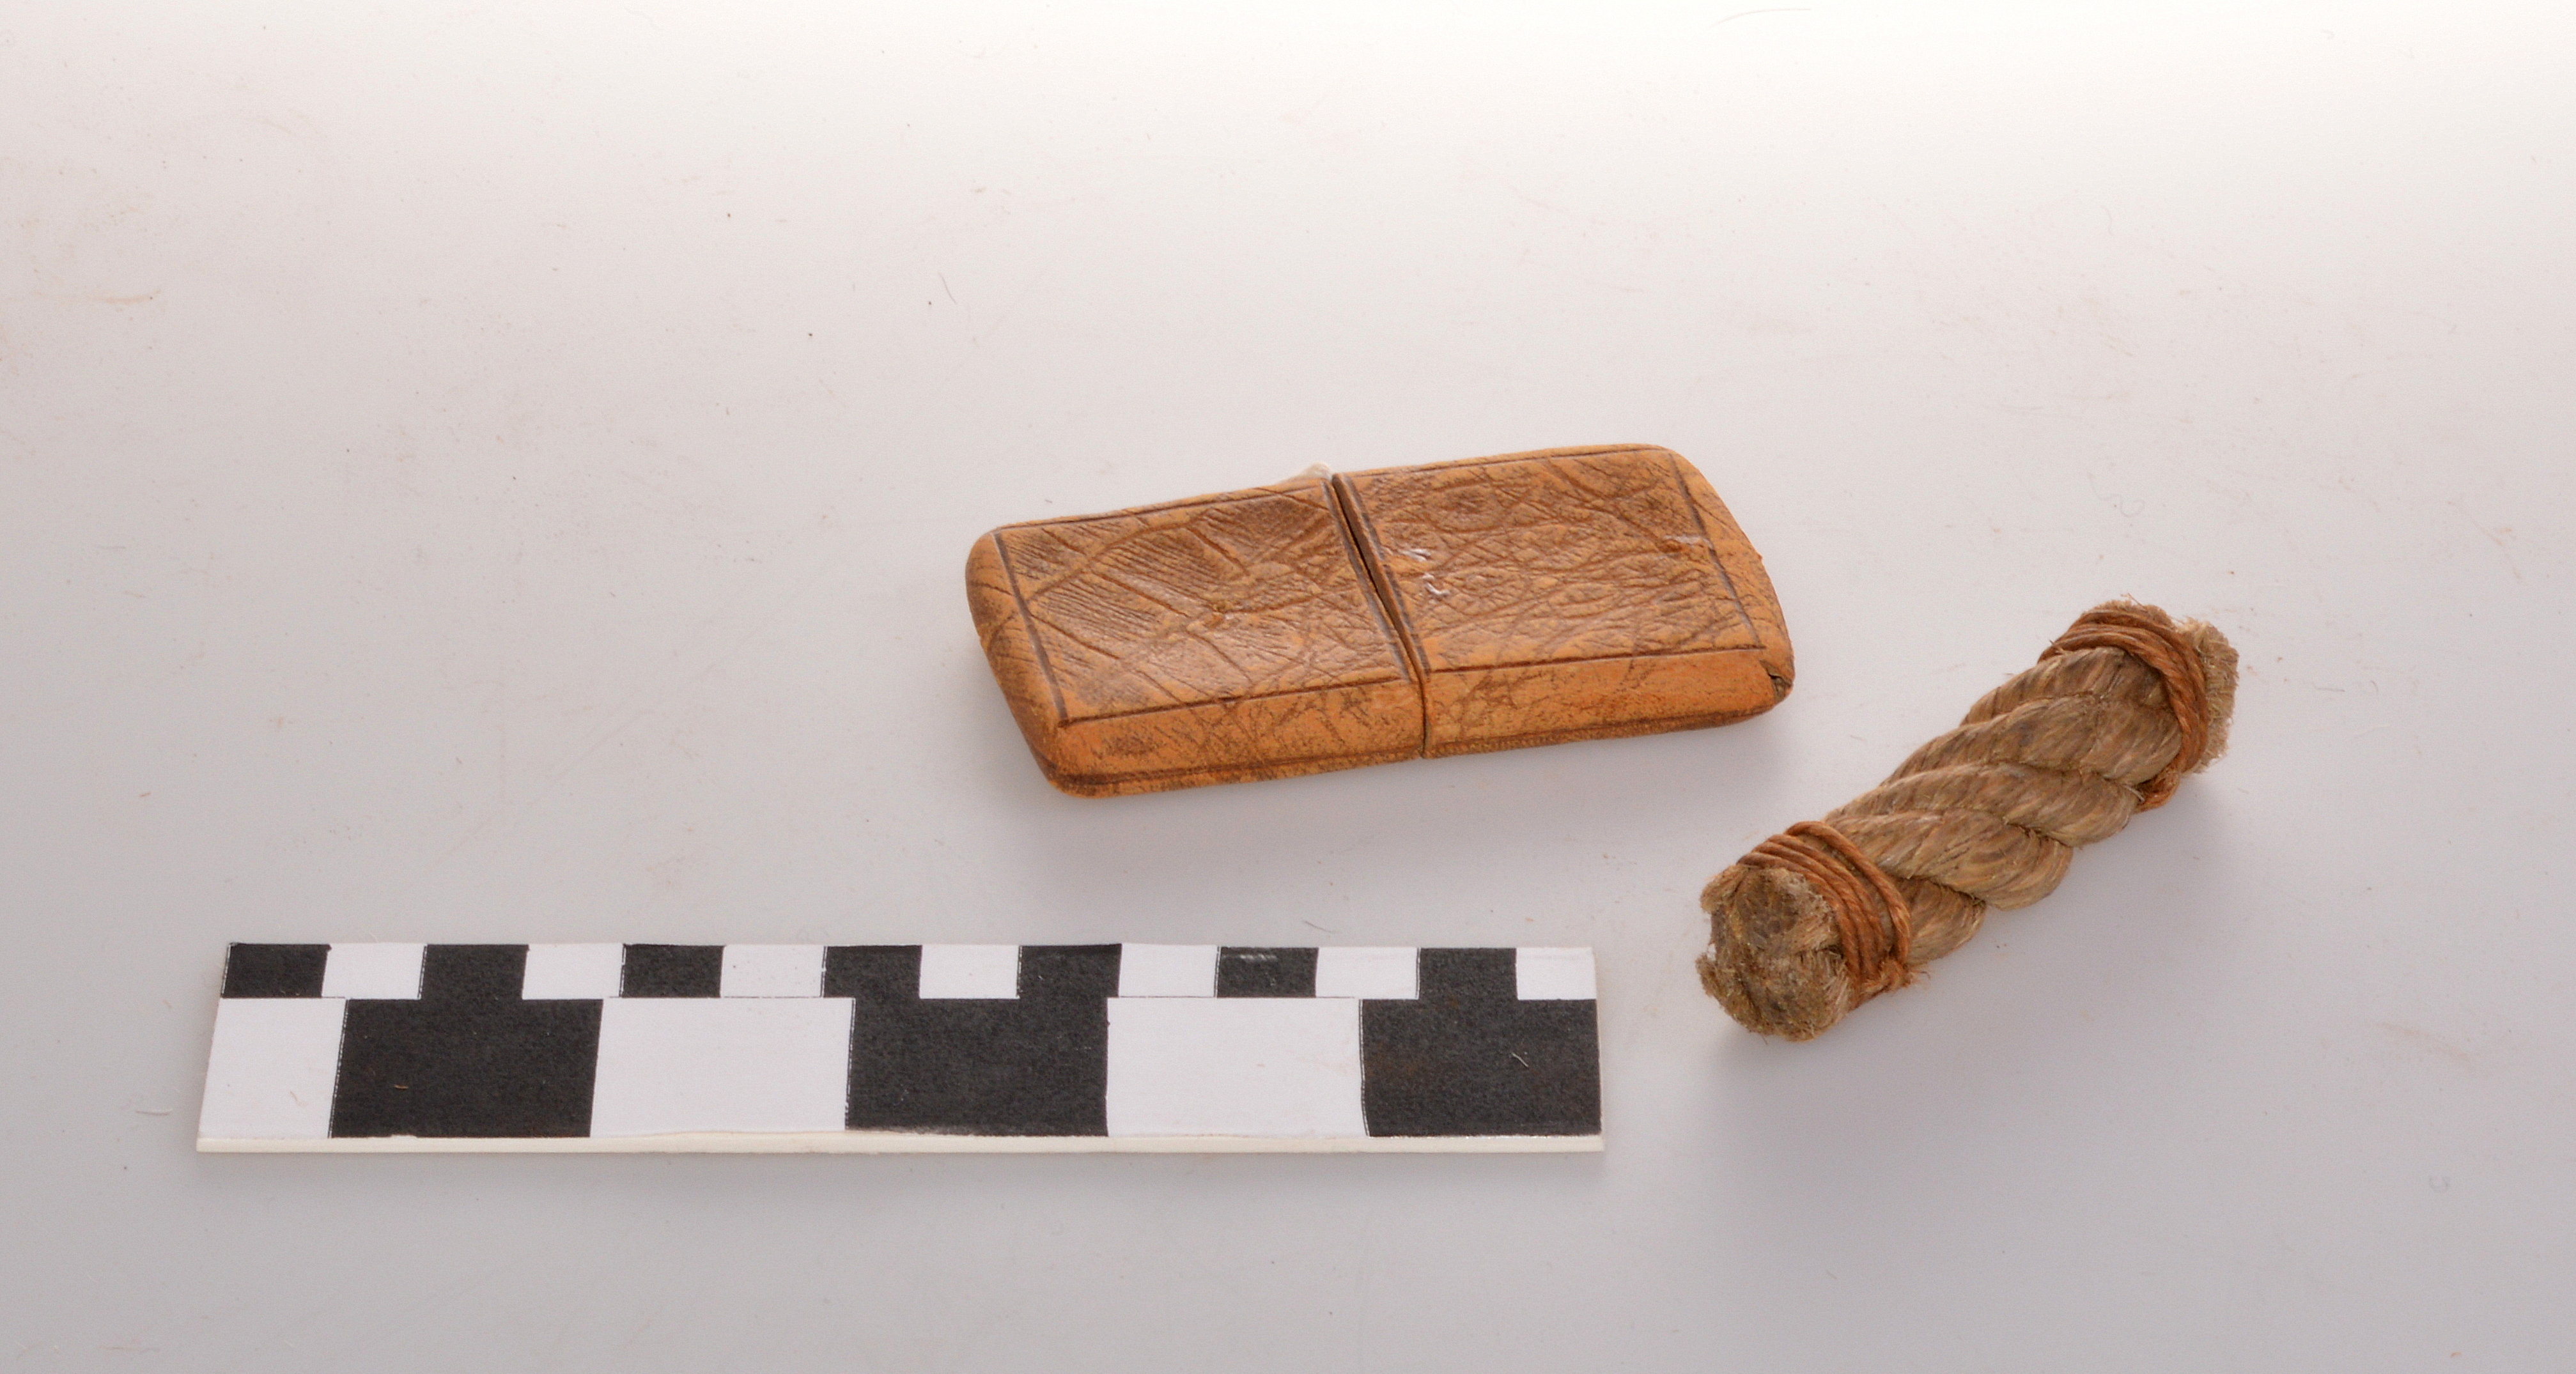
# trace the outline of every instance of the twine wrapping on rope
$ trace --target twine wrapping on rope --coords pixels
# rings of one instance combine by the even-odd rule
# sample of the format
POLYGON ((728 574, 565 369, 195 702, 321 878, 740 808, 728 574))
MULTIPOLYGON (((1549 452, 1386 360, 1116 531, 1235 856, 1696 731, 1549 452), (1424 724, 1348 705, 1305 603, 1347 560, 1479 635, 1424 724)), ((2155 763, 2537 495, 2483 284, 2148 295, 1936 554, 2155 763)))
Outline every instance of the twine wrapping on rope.
POLYGON ((2185 776, 2223 753, 2236 685, 2236 653, 2217 629, 2125 600, 2090 610, 2044 651, 2037 664, 1984 696, 1956 728, 1922 746, 1881 785, 1817 820, 1789 826, 1712 880, 1702 894, 1712 941, 1697 963, 1704 987, 1750 1030, 1797 1040, 1812 1039, 1864 1001, 1912 981, 1923 966, 1966 943, 1991 907, 2014 909, 2044 898, 2064 876, 2074 849, 2117 833, 2136 812, 2165 804, 2185 776))

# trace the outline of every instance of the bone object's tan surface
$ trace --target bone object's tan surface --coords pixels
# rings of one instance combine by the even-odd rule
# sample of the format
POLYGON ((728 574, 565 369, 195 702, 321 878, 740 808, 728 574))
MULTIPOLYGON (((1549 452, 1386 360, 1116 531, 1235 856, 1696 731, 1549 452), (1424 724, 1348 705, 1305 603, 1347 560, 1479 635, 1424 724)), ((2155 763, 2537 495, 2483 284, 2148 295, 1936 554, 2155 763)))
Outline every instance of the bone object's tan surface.
POLYGON ((1114 513, 1005 526, 977 540, 968 564, 969 601, 994 674, 1047 778, 1068 792, 1095 797, 1313 772, 1371 763, 1720 724, 1765 711, 1788 692, 1794 666, 1776 598, 1756 554, 1701 474, 1672 452, 1646 445, 1555 450, 1329 476, 1114 513))
POLYGON ((1711 880, 1701 898, 1711 922, 1711 943, 1698 962, 1703 985, 1740 1023, 1759 1032, 1801 1041, 1822 1033, 1863 1001, 1910 982, 1923 966, 1967 942, 1990 907, 2011 909, 2037 902, 2063 879, 2075 848, 2115 835, 2139 811, 2163 804, 2183 778, 2223 752, 2236 686, 2237 654, 2217 629, 2134 603, 2112 601, 2087 612, 2039 661, 1976 703, 1959 727, 1922 746, 1880 786, 1812 822, 1793 826, 1711 880))

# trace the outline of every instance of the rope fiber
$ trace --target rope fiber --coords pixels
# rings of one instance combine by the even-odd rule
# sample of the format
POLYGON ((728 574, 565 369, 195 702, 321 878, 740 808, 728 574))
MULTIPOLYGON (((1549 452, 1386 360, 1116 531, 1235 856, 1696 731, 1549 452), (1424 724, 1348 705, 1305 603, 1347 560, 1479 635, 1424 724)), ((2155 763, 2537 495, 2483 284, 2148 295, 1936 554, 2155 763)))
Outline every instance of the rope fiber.
POLYGON ((2064 876, 2074 849, 2117 833, 2135 813, 2168 802, 2182 779, 2223 753, 2236 690, 2237 654, 2217 629, 2134 602, 2114 601, 2089 610, 2043 652, 2037 664, 1984 696, 1957 727, 1922 746, 1880 785, 1820 819, 1791 825, 1710 881, 1702 895, 1712 939, 1697 963, 1703 985, 1740 1023, 1760 1033, 1804 1041, 1820 1034, 1864 1001, 1914 981, 1923 966, 1966 943, 1991 908, 2018 909, 2047 895, 2064 876))

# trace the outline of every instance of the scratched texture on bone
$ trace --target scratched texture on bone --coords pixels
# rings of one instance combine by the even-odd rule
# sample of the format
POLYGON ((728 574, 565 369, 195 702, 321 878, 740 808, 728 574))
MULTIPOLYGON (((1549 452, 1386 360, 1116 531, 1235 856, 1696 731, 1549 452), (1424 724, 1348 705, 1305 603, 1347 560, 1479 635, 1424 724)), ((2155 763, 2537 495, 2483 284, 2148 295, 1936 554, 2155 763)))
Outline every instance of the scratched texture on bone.
POLYGON ((1005 526, 979 539, 968 560, 969 601, 993 671, 1046 777, 1066 791, 1093 797, 1298 774, 1390 761, 1721 724, 1765 711, 1788 692, 1794 664, 1776 598, 1753 548, 1698 470, 1670 450, 1635 445, 1566 449, 1331 475, 1126 511, 1005 526))

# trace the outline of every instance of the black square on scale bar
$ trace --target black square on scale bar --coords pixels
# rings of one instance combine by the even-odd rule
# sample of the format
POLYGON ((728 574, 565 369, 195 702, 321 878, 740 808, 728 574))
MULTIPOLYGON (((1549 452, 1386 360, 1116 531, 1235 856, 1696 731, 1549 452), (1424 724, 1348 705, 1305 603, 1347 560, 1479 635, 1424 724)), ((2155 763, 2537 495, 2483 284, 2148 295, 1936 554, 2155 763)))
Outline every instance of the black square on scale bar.
POLYGON ((351 999, 347 1002, 330 1124, 334 1137, 534 1138, 588 1135, 603 1005, 596 999, 524 1000, 519 995, 528 948, 523 945, 429 945, 424 951, 421 996, 415 999, 351 999))
POLYGON ((1217 969, 1216 995, 1220 997, 1273 997, 1312 998, 1316 989, 1317 950, 1311 947, 1299 948, 1224 947, 1220 952, 1217 969))
POLYGON ((319 998, 329 949, 328 944, 274 944, 234 943, 229 948, 221 996, 228 998, 319 998))
POLYGON ((1120 946, 1021 946, 1015 998, 920 998, 918 947, 852 947, 827 958, 827 988, 856 995, 846 1122, 851 1129, 994 1135, 1097 1136, 1106 1134, 1107 1006, 1118 985, 1120 946))
POLYGON ((1596 1002, 1589 1000, 1523 1000, 1518 996, 1515 949, 1425 948, 1419 954, 1419 994, 1416 1000, 1367 1000, 1362 1003, 1365 1120, 1371 1136, 1594 1135, 1601 1131, 1596 1002))
POLYGON ((721 994, 723 945, 698 945, 627 944, 624 951, 621 995, 631 998, 714 998, 721 994))

